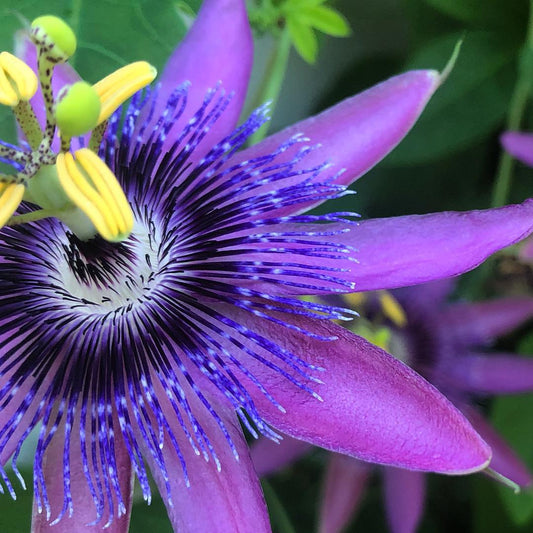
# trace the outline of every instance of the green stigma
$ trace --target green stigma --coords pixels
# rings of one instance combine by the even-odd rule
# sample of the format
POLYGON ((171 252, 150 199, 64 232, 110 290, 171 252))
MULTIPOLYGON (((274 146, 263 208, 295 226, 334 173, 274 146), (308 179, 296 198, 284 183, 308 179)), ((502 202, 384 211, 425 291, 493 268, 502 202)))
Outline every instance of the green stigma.
POLYGON ((58 49, 57 51, 68 58, 72 56, 75 53, 77 45, 77 41, 74 33, 68 24, 58 17, 50 15, 46 15, 35 18, 31 25, 32 30, 39 30, 44 33, 49 41, 58 49))
POLYGON ((87 82, 80 81, 66 88, 63 93, 59 95, 58 100, 55 105, 55 114, 56 123, 62 134, 70 137, 82 135, 90 131, 96 127, 100 113, 101 107, 101 102, 97 91, 87 82))

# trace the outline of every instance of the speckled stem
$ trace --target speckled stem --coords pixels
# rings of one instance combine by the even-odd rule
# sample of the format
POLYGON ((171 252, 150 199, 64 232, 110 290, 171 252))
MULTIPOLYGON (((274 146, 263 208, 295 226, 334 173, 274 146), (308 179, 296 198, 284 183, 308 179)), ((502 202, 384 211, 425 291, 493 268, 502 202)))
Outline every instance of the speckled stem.
POLYGON ((35 115, 34 111, 28 101, 20 101, 13 109, 14 115, 28 142, 33 150, 38 149, 43 137, 43 133, 35 115))
POLYGON ((93 131, 90 140, 89 145, 89 149, 97 153, 101 143, 107 127, 108 121, 106 120, 97 126, 93 131))
POLYGON ((27 162, 29 154, 10 146, 5 146, 0 144, 0 157, 23 164, 27 162))

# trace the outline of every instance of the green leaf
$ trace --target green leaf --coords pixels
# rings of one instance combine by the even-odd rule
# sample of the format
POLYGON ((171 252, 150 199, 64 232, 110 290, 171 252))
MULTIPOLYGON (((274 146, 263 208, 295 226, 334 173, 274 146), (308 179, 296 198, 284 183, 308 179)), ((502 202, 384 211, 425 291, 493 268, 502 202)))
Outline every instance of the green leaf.
POLYGON ((298 19, 304 24, 311 26, 324 33, 332 36, 341 37, 348 36, 351 32, 351 30, 348 22, 342 14, 335 10, 324 6, 308 6, 301 9, 298 19))
POLYGON ((8 475, 13 483, 17 498, 15 501, 7 494, 0 494, 0 531, 12 533, 27 533, 30 529, 33 493, 31 486, 32 473, 30 469, 26 468, 21 468, 21 474, 25 480, 28 487, 27 490, 23 490, 9 467, 8 475))
MULTIPOLYGON (((533 410, 533 393, 515 396, 498 398, 494 401, 491 419, 495 427, 521 459, 533 470, 533 427, 531 423, 531 414, 533 410)), ((513 521, 518 525, 524 524, 533 518, 533 489, 526 489, 516 495, 510 491, 506 491, 503 487, 499 487, 499 492, 507 512, 513 521)), ((533 332, 529 331, 519 342, 517 358, 520 354, 533 354, 533 332)), ((521 355, 523 358, 528 355, 521 355)))
POLYGON ((129 529, 129 533, 144 533, 148 531, 151 533, 172 533, 172 529, 163 500, 157 493, 149 506, 144 500, 140 499, 133 504, 132 511, 131 524, 129 529))
POLYGON ((169 55, 183 37, 186 31, 185 25, 172 0, 159 0, 153 1, 141 0, 106 2, 93 2, 81 0, 79 18, 80 22, 77 32, 80 42, 79 51, 75 56, 75 66, 88 81, 95 82, 107 73, 127 63, 141 59, 147 60, 161 71, 169 55))
MULTIPOLYGON (((492 421, 497 430, 506 440, 514 451, 532 468, 533 464, 533 426, 531 422, 531 413, 533 413, 533 394, 499 398, 493 403, 492 421)), ((503 487, 499 487, 500 496, 511 519, 517 524, 523 524, 533 518, 533 493, 531 489, 524 490, 519 494, 515 494, 503 487)))
POLYGON ((316 36, 312 28, 302 23, 295 17, 289 17, 287 20, 287 26, 293 43, 297 51, 302 58, 309 63, 314 63, 316 59, 318 51, 318 44, 316 36))
POLYGON ((478 28, 495 29, 512 28, 514 32, 520 32, 521 23, 528 19, 527 2, 520 0, 506 0, 504 5, 500 0, 426 0, 426 2, 436 9, 450 16, 470 25, 478 28))
MULTIPOLYGON (((512 66, 517 54, 517 49, 504 42, 493 33, 485 32, 472 32, 467 34, 455 66, 448 78, 433 97, 413 130, 387 160, 390 165, 410 165, 430 162, 465 149, 480 141, 497 129, 506 115, 508 103, 515 81, 515 73, 512 66)), ((438 39, 420 49, 405 68, 438 68, 444 66, 461 35, 455 33, 438 39)))
MULTIPOLYGON (((483 476, 475 476, 474 481, 473 502, 472 525, 472 533, 518 533, 519 530, 510 523, 502 504, 498 496, 498 485, 495 481, 483 476)), ((512 491, 505 489, 509 492, 514 495, 512 491)))
POLYGON ((275 491, 268 481, 262 479, 262 486, 269 511, 272 524, 279 533, 296 533, 296 532, 283 505, 275 491))
MULTIPOLYGON (((73 27, 78 39, 78 49, 70 62, 87 81, 94 82, 118 67, 139 59, 147 60, 161 71, 169 54, 184 36, 186 30, 185 25, 172 0, 109 0, 103 1, 81 0, 47 0, 45 8, 41 0, 3 0, 0 9, 0 17, 2 21, 2 31, 0 35, 0 50, 12 50, 14 33, 24 27, 21 18, 30 21, 43 13, 52 14, 62 17, 73 27)), ((0 138, 13 142, 16 136, 10 111, 3 108, 0 112, 0 138)))

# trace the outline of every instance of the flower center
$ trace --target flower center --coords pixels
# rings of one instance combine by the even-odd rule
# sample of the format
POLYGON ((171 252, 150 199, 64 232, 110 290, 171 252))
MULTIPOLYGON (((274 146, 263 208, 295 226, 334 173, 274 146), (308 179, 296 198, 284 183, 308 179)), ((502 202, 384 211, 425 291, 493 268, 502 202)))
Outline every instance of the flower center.
POLYGON ((57 267, 62 277, 61 284, 69 297, 85 305, 89 313, 127 312, 134 306, 143 303, 156 283, 156 278, 159 267, 158 251, 153 236, 141 223, 137 223, 133 234, 126 240, 120 243, 109 243, 98 236, 88 241, 81 240, 71 232, 66 232, 66 240, 62 243, 63 254, 57 267))
POLYGON ((64 21, 52 16, 38 17, 32 24, 30 37, 37 49, 37 63, 38 75, 20 59, 6 52, 0 53, 0 103, 10 106, 31 150, 23 149, 0 142, 0 158, 18 170, 14 175, 0 175, 0 226, 21 224, 52 216, 61 220, 80 240, 88 240, 97 235, 110 242, 120 242, 128 237, 133 227, 133 213, 115 176, 97 154, 111 114, 128 98, 151 82, 156 77, 156 70, 146 62, 136 62, 119 69, 93 86, 83 81, 63 87, 55 99, 52 89, 52 75, 57 64, 66 62, 76 49, 76 39, 72 31, 64 21), (43 129, 29 100, 36 94, 39 85, 44 103, 45 125, 43 129), (40 207, 23 215, 13 215, 23 199, 40 207), (70 152, 73 139, 80 148, 70 152), (53 149, 55 144, 61 145, 58 152, 53 149), (90 134, 90 138, 76 138, 90 134))

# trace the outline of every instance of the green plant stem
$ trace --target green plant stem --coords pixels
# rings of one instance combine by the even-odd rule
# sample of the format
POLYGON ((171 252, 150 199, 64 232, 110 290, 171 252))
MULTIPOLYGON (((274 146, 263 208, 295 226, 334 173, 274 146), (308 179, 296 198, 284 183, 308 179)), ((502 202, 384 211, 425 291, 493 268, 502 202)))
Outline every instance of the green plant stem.
MULTIPOLYGON (((271 101, 271 115, 273 113, 278 101, 286 71, 291 44, 290 36, 286 27, 281 32, 279 39, 273 52, 266 70, 259 94, 254 103, 254 109, 267 101, 271 101)), ((267 122, 258 130, 254 133, 250 139, 250 145, 256 144, 266 136, 271 122, 267 122)))
POLYGON ((265 498, 267 502, 272 524, 279 533, 296 533, 296 532, 289 518, 285 509, 271 485, 265 479, 261 482, 265 498))
POLYGON ((13 216, 7 221, 6 226, 10 226, 10 227, 26 223, 37 221, 46 218, 57 216, 57 214, 62 212, 60 210, 48 209, 41 209, 34 211, 20 215, 13 216))
MULTIPOLYGON (((532 73, 528 69, 525 71, 521 63, 517 82, 514 89, 510 104, 506 125, 506 130, 517 130, 520 128, 523 116, 531 89, 532 83, 531 77, 532 73)), ((491 207, 498 207, 506 204, 511 186, 512 176, 514 165, 514 158, 502 149, 492 195, 491 207)), ((528 30, 527 36, 523 51, 523 57, 526 56, 526 65, 530 65, 530 58, 533 57, 533 0, 530 0, 528 30)))

